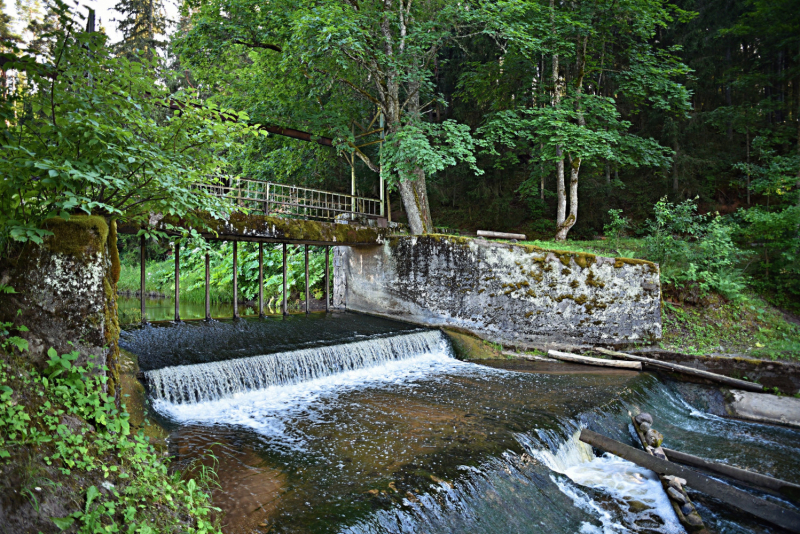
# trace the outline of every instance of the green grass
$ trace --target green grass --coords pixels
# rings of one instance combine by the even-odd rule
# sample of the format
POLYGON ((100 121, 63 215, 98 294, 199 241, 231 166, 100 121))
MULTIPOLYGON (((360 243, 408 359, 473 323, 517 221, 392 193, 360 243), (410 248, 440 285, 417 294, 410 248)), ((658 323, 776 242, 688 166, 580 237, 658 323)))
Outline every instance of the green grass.
POLYGON ((643 240, 634 238, 622 238, 618 243, 610 239, 604 240, 582 241, 574 241, 570 240, 562 242, 539 240, 525 241, 520 243, 536 246, 544 249, 588 253, 603 256, 647 259, 642 256, 643 240))
POLYGON ((739 303, 727 302, 720 298, 714 298, 705 306, 681 305, 664 301, 662 309, 663 339, 659 345, 664 349, 688 354, 705 355, 712 353, 727 353, 746 354, 756 358, 800 360, 800 326, 787 321, 779 311, 758 297, 749 294, 739 303))

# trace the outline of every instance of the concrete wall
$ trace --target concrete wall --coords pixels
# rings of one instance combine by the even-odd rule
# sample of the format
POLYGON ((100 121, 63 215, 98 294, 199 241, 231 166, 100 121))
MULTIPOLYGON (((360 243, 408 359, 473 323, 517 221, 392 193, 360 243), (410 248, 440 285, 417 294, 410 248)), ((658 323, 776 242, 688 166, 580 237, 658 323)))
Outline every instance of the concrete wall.
POLYGON ((491 340, 511 344, 565 343, 570 344, 596 343, 615 344, 661 339, 659 270, 656 264, 639 260, 600 257, 589 254, 549 251, 530 246, 488 242, 477 239, 431 235, 393 237, 374 247, 337 247, 335 260, 334 307, 395 317, 432 326, 450 326, 464 329, 491 340))
POLYGON ((91 355, 96 366, 107 366, 109 371, 97 370, 108 377, 108 392, 116 395, 117 389, 119 351, 118 347, 119 329, 116 298, 120 265, 117 251, 115 222, 110 224, 101 216, 72 216, 68 221, 58 218, 47 220, 45 225, 54 235, 46 238, 41 246, 30 244, 12 250, 8 256, 0 259, 0 283, 11 286, 17 293, 3 294, 0 300, 0 320, 13 322, 15 326, 25 325, 29 331, 18 334, 29 341, 29 350, 21 355, 30 359, 41 368, 46 365, 48 348, 53 347, 61 354, 77 349, 81 355, 77 363, 86 363, 91 355))

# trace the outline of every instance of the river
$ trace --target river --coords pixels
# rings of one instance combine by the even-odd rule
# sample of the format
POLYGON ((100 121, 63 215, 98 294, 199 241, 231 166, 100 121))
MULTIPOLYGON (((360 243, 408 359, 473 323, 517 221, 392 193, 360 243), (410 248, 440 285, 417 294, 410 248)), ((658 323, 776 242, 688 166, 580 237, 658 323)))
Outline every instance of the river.
MULTIPOLYGON (((575 437, 585 427, 635 446, 628 412, 650 411, 668 447, 800 483, 800 431, 725 419, 704 411, 704 387, 668 383, 651 374, 548 362, 493 361, 480 364, 455 360, 447 338, 440 332, 347 312, 278 318, 168 324, 129 329, 122 336, 122 346, 137 355, 149 388, 151 414, 169 431, 169 447, 177 466, 197 471, 201 465, 214 469, 219 478, 213 501, 224 511, 224 531, 229 534, 257 532, 427 533, 596 532, 683 532, 655 475, 624 460, 594 451, 575 437)), ((689 492, 708 526, 718 533, 771 532, 775 530, 701 494, 689 492)))

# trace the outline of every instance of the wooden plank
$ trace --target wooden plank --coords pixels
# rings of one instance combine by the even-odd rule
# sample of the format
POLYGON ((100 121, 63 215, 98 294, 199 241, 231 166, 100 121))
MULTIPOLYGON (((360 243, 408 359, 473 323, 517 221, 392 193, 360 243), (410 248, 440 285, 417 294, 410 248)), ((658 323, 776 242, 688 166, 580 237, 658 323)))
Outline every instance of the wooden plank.
POLYGON ((794 532, 800 532, 800 513, 787 509, 765 500, 760 499, 729 485, 710 478, 680 465, 652 456, 645 452, 616 441, 597 433, 584 429, 580 435, 580 441, 601 449, 653 471, 659 475, 672 475, 685 479, 688 486, 720 500, 752 515, 773 524, 794 532))
POLYGON ((476 234, 480 237, 485 237, 501 239, 510 239, 525 240, 527 236, 523 234, 509 233, 490 231, 478 230, 476 234))
POLYGON ((594 348, 593 350, 604 354, 641 362, 650 365, 685 374, 699 377, 740 389, 744 389, 749 391, 762 392, 764 388, 759 384, 745 381, 701 370, 686 366, 658 360, 600 348, 594 348))
POLYGON ((769 490, 796 502, 800 502, 800 485, 795 484, 768 476, 724 464, 714 462, 679 451, 663 448, 665 452, 672 461, 693 467, 697 467, 755 486, 769 490))
POLYGON ((613 360, 595 358, 577 355, 554 350, 548 350, 548 355, 557 359, 570 362, 598 366, 622 368, 640 370, 642 369, 642 364, 638 362, 613 360))

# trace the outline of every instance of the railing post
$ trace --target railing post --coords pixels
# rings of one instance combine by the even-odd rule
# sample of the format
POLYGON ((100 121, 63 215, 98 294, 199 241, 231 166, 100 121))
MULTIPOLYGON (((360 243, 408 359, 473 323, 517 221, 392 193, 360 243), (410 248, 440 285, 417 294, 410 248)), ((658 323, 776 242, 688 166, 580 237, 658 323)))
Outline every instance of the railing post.
POLYGON ((328 312, 329 310, 329 291, 330 281, 329 272, 330 272, 329 268, 330 246, 325 246, 325 287, 324 291, 325 297, 325 311, 328 312))
POLYGON ((237 273, 238 267, 238 242, 233 240, 233 275, 232 279, 233 285, 233 319, 239 319, 238 304, 238 277, 237 273))
POLYGON ((206 321, 211 321, 210 303, 210 254, 206 251, 205 258, 205 317, 206 321))
POLYGON ((264 304, 263 281, 264 272, 263 269, 263 243, 259 241, 258 245, 259 249, 258 253, 259 269, 258 294, 258 303, 259 317, 264 317, 263 308, 264 304))
POLYGON ((283 269, 283 282, 282 305, 282 314, 286 316, 288 312, 287 301, 287 246, 285 242, 282 245, 283 269))
POLYGON ((266 195, 264 208, 265 214, 267 217, 270 213, 269 205, 270 203, 270 184, 269 181, 266 185, 266 195))
POLYGON ((174 318, 175 322, 180 322, 180 312, 179 308, 180 304, 180 243, 176 241, 175 246, 174 254, 175 266, 175 311, 174 318))
POLYGON ((309 245, 305 244, 304 247, 305 274, 305 313, 308 314, 310 310, 309 305, 310 297, 309 274, 309 245))
POLYGON ((146 276, 146 267, 145 263, 146 255, 145 249, 146 239, 144 235, 141 235, 140 240, 140 300, 141 322, 146 324, 146 304, 145 300, 146 276))

